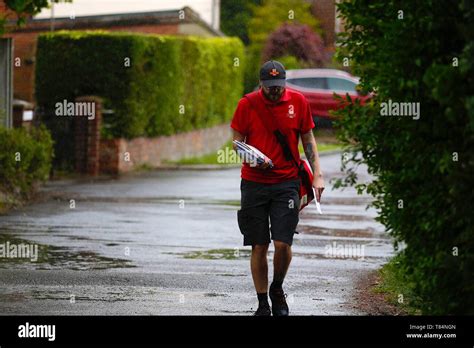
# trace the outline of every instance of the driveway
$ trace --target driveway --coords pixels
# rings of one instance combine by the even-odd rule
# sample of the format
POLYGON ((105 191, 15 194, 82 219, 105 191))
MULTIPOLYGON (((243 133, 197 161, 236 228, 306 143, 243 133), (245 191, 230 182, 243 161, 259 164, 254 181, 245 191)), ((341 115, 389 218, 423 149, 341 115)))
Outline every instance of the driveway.
MULTIPOLYGON (((122 176, 118 179, 68 180, 50 182, 42 188, 42 200, 22 210, 0 217, 0 244, 38 246, 37 261, 12 257, 0 259, 0 314, 61 315, 251 315, 257 303, 249 268, 250 247, 242 247, 242 239, 236 220, 240 197, 240 169, 215 170, 158 170, 122 176)), ((357 195, 354 189, 332 190, 328 179, 340 176, 340 154, 334 154, 320 158, 327 183, 321 206, 324 214, 319 216, 312 205, 302 212, 293 250, 294 257, 284 286, 292 315, 357 315, 366 314, 355 308, 353 297, 355 284, 360 277, 381 266, 393 253, 393 247, 382 226, 374 221, 375 211, 366 207, 371 197, 357 195)), ((362 167, 359 174, 362 181, 370 179, 362 167)), ((273 253, 268 256, 271 263, 273 253)))

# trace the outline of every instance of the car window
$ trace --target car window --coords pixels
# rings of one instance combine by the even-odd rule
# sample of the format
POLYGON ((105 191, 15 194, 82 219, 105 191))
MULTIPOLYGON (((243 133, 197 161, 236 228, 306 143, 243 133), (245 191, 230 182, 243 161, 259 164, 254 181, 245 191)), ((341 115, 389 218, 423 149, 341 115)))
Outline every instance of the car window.
POLYGON ((337 78, 328 78, 327 80, 329 89, 335 91, 339 91, 356 92, 356 83, 353 82, 345 79, 337 78))
POLYGON ((287 82, 300 87, 306 88, 327 89, 326 84, 325 78, 294 78, 290 79, 287 79, 287 82))

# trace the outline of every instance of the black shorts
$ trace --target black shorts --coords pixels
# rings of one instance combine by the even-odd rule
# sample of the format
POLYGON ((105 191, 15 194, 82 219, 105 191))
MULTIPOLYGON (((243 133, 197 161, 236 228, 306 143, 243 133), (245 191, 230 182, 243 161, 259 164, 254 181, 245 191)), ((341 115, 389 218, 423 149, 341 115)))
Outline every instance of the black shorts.
POLYGON ((238 211, 238 222, 240 230, 244 237, 243 245, 262 245, 270 243, 270 230, 271 232, 271 240, 281 241, 286 243, 292 245, 294 235, 299 219, 299 190, 300 180, 298 179, 276 184, 267 184, 249 181, 242 178, 241 185, 241 210, 238 211), (269 221, 271 225, 269 228, 269 221))

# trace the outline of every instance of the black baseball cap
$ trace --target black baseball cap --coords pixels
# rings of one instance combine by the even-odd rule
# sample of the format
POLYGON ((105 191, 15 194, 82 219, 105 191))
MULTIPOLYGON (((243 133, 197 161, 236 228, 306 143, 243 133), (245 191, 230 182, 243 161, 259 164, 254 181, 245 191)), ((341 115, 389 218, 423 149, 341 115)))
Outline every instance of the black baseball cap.
POLYGON ((286 79, 286 72, 284 66, 280 62, 273 60, 265 62, 262 66, 260 70, 260 79, 262 83, 265 87, 269 87, 276 86, 285 87, 286 79))

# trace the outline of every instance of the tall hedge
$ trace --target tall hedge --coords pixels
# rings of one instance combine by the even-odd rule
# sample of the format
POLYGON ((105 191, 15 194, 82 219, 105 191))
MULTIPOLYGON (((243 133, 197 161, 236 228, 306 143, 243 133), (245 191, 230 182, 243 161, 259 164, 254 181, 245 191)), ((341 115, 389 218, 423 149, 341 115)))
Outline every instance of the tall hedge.
MULTIPOLYGON (((355 74, 361 76, 364 89, 376 89, 376 95, 372 102, 363 107, 356 104, 341 110, 340 138, 353 146, 354 153, 361 152, 363 156, 353 157, 351 162, 367 164, 369 172, 376 177, 371 183, 358 187, 374 195, 380 221, 384 224, 399 246, 401 264, 408 284, 414 284, 414 292, 418 300, 405 296, 404 301, 418 302, 425 314, 474 314, 474 178, 474 29, 474 7, 467 1, 428 0, 424 2, 387 0, 343 1, 338 5, 345 23, 346 33, 341 40, 340 57, 348 57, 355 74), (384 116, 381 112, 382 103, 390 101, 420 103, 420 118, 408 116, 384 116)), ((348 162, 346 183, 354 183, 354 175, 348 162)))
MULTIPOLYGON (((64 100, 73 101, 75 97, 85 95, 96 95, 104 98, 106 107, 115 110, 114 116, 106 117, 102 135, 110 137, 128 137, 167 135, 226 122, 230 119, 234 108, 243 91, 243 45, 238 38, 211 38, 181 37, 105 32, 68 32, 40 35, 38 41, 36 75, 36 96, 38 105, 51 114, 55 104, 64 100)), ((63 122, 51 115, 49 123, 63 122)))

